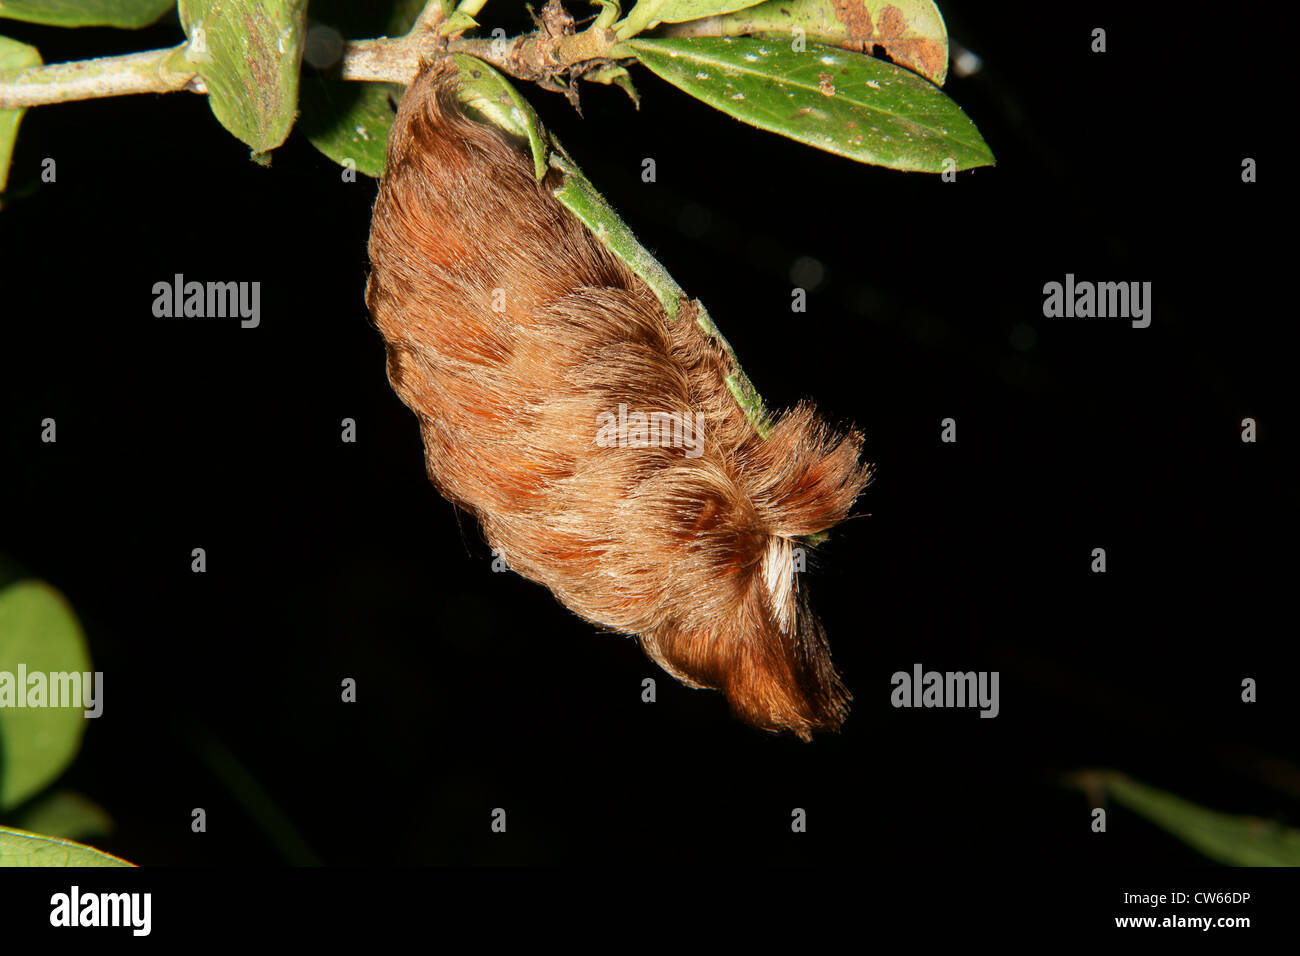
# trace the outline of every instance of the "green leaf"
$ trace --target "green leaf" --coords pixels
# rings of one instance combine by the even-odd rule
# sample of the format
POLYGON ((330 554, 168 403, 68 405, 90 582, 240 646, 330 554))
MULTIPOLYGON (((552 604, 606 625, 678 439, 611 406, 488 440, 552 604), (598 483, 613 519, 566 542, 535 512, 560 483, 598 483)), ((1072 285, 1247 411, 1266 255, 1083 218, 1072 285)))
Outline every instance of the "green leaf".
MULTIPOLYGON (((622 260, 656 295, 670 319, 676 319, 686 301, 686 294, 657 259, 639 243, 632 231, 553 138, 556 148, 550 155, 550 164, 561 173, 560 183, 554 190, 555 197, 582 221, 597 239, 622 260)), ((771 423, 759 394, 743 371, 733 349, 721 333, 700 301, 695 300, 697 326, 718 344, 728 358, 729 368, 725 381, 737 403, 760 436, 766 438, 771 429, 771 423)))
POLYGON ((114 828, 112 818, 103 808, 83 795, 70 791, 60 790, 41 797, 27 808, 15 821, 22 830, 58 838, 83 840, 89 838, 106 836, 112 833, 114 828))
POLYGON ((454 11, 445 21, 439 31, 442 35, 447 36, 461 33, 480 26, 474 17, 463 11, 454 11))
MULTIPOLYGON (((350 161, 364 176, 379 177, 384 170, 387 139, 395 113, 390 103, 399 101, 404 88, 400 84, 344 82, 332 73, 305 68, 302 80, 300 130, 317 149, 334 161, 346 167, 350 161)), ((408 32, 423 7, 423 0, 389 0, 388 4, 378 3, 357 4, 349 0, 315 0, 311 5, 312 19, 320 25, 335 29, 342 37, 397 36, 408 32)))
MULTIPOLYGON (((394 84, 345 84, 320 81, 304 85, 302 131, 319 150, 340 164, 353 161, 359 171, 374 178, 382 175, 386 159, 386 143, 395 114, 389 103, 390 92, 394 102, 399 100, 404 88, 394 84), (334 102, 325 102, 324 97, 334 97, 334 102)), ((474 119, 491 124, 528 149, 533 157, 535 174, 539 180, 546 172, 546 137, 534 109, 505 76, 486 63, 469 55, 457 54, 452 56, 461 76, 460 99, 474 119)))
POLYGON ((944 20, 932 0, 770 0, 764 3, 722 16, 665 29, 664 35, 672 37, 761 35, 793 41, 802 29, 804 41, 837 46, 847 50, 870 54, 877 45, 896 63, 942 85, 946 78, 949 55, 949 43, 944 20))
POLYGON ((252 149, 256 157, 284 143, 297 113, 299 68, 305 36, 306 0, 180 0, 180 14, 189 42, 177 55, 199 73, 207 87, 210 106, 223 126, 252 149))
POLYGON ((935 85, 916 74, 879 59, 811 43, 805 52, 795 53, 786 44, 758 38, 685 38, 681 39, 636 39, 623 44, 653 72, 691 95, 741 121, 854 160, 904 170, 941 172, 950 167, 959 170, 993 164, 994 157, 976 128, 956 104, 935 85))
POLYGON ((639 242, 631 230, 561 148, 550 156, 550 164, 562 173, 560 185, 553 191, 558 200, 580 219, 598 240, 618 256, 639 277, 646 283, 659 300, 670 318, 676 318, 686 294, 666 270, 639 242))
POLYGON ((755 5, 762 0, 639 0, 626 19, 614 26, 619 39, 626 39, 644 30, 653 28, 662 22, 677 23, 723 14, 755 5))
POLYGON ((0 867, 129 867, 134 865, 119 858, 87 846, 68 840, 36 834, 0 826, 0 867))
POLYGON ((1080 774, 1079 783, 1086 784, 1089 780, 1101 784, 1117 802, 1169 832, 1207 857, 1223 864, 1238 866, 1300 866, 1300 831, 1262 818, 1224 813, 1208 809, 1114 772, 1097 775, 1080 774))
POLYGON ((730 369, 723 380, 744 414, 761 438, 767 439, 776 421, 769 415, 759 393, 743 370, 733 348, 722 334, 701 302, 696 300, 698 309, 697 324, 705 333, 717 342, 729 359, 730 369))
MULTIPOLYGON (((0 109, 0 194, 5 188, 18 128, 26 109, 0 109)), ((0 36, 0 72, 11 70, 18 70, 41 64, 41 58, 36 48, 23 44, 4 36, 0 36)))
POLYGON ((583 74, 582 78, 587 81, 599 83, 606 85, 615 85, 624 90, 639 110, 640 98, 634 86, 629 72, 619 64, 608 64, 583 74))
POLYGON ((63 27, 104 26, 132 29, 144 27, 154 22, 176 5, 175 0, 0 0, 0 17, 41 24, 63 27))
POLYGON ((617 0, 588 0, 594 5, 599 5, 601 10, 593 24, 593 28, 599 30, 609 30, 621 16, 621 8, 617 0))
POLYGON ((400 85, 385 83, 345 83, 319 75, 304 76, 302 91, 302 115, 299 122, 300 130, 316 148, 340 165, 353 164, 363 175, 381 177, 385 163, 387 137, 395 114, 390 102, 400 101, 403 89, 400 85))
POLYGON ((535 176, 540 180, 546 173, 548 148, 546 135, 532 106, 505 76, 483 61, 469 55, 457 54, 452 58, 460 73, 460 100, 474 117, 498 128, 521 144, 527 144, 533 159, 535 176))
MULTIPOLYGON (((82 706, 64 707, 10 707, 20 698, 28 700, 27 687, 17 686, 20 666, 26 674, 75 673, 81 676, 92 670, 88 649, 78 620, 63 596, 47 583, 29 580, 15 583, 0 591, 0 812, 18 805, 57 778, 75 758, 86 724, 82 706)), ((51 702, 47 687, 46 704, 51 702)))

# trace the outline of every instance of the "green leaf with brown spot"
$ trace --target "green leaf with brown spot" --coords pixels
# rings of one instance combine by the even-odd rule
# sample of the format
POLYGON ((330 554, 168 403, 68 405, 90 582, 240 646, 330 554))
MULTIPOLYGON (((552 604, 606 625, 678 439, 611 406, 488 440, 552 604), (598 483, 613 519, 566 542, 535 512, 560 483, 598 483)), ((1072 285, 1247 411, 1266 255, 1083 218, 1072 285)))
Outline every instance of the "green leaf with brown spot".
POLYGON ((297 115, 299 69, 305 35, 306 0, 180 0, 180 15, 189 42, 176 56, 196 69, 207 87, 210 106, 223 126, 252 149, 256 157, 284 143, 297 115))
POLYGON ((934 84, 912 72, 876 58, 810 43, 805 52, 795 52, 785 43, 763 38, 730 38, 635 39, 623 44, 649 69, 678 88, 745 123, 854 160, 903 170, 941 172, 948 168, 963 170, 995 163, 991 150, 962 110, 934 84))
POLYGON ((639 0, 625 19, 614 26, 619 39, 626 39, 663 22, 676 23, 724 14, 756 5, 762 0, 639 0))
POLYGON ((93 848, 69 840, 41 835, 0 826, 0 867, 132 867, 131 863, 93 848))
MULTIPOLYGON (((26 109, 0 109, 0 194, 5 188, 18 129, 26 109)), ((23 69, 41 64, 41 58, 36 48, 0 35, 0 72, 23 69)))
POLYGON ((0 0, 0 17, 47 25, 64 27, 103 26, 131 29, 141 28, 154 22, 176 5, 175 0, 0 0))
POLYGON ((718 17, 678 25, 662 31, 665 37, 684 37, 760 35, 781 38, 792 44, 802 29, 804 40, 869 54, 879 46, 893 62, 942 85, 946 78, 950 46, 942 14, 932 0, 769 0, 764 3, 718 17))

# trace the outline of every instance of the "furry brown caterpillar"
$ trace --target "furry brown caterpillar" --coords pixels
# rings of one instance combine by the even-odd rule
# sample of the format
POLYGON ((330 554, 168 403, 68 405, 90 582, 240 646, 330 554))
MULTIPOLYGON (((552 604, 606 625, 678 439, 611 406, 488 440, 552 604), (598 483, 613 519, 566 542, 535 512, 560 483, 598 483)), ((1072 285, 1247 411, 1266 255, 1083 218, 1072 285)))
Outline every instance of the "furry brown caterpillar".
POLYGON ((671 320, 651 290, 536 179, 532 162, 501 133, 464 115, 456 97, 457 73, 450 65, 425 67, 400 102, 372 223, 367 304, 387 343, 390 385, 420 420, 430 478, 445 496, 477 517, 490 544, 522 575, 547 587, 570 609, 597 625, 637 637, 648 656, 688 686, 722 689, 738 715, 757 726, 810 738, 813 730, 839 728, 851 699, 831 662, 825 635, 797 583, 793 552, 802 539, 842 521, 870 474, 859 462, 860 435, 834 435, 806 404, 785 413, 761 439, 724 382, 735 369, 726 350, 699 328, 693 302, 671 320), (703 443, 694 456, 679 447, 598 441, 599 422, 623 407, 645 413, 694 413, 703 443))

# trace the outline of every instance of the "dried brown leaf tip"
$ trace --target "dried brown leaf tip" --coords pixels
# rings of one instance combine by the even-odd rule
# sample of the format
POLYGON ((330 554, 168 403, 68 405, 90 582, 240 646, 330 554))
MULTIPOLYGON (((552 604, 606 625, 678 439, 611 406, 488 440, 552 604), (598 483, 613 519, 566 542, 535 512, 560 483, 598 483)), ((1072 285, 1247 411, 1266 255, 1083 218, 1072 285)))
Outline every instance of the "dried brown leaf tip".
POLYGON ((929 77, 935 77, 945 68, 945 54, 943 46, 932 38, 912 33, 905 13, 898 7, 888 3, 879 12, 878 23, 873 24, 870 11, 864 0, 833 0, 835 16, 846 28, 848 35, 840 44, 843 49, 870 54, 877 45, 897 64, 929 77))
POLYGON ((488 541, 516 572, 549 588, 565 606, 595 625, 636 637, 648 655, 685 684, 723 690, 737 715, 757 726, 810 738, 813 731, 840 727, 851 697, 833 667, 826 638, 798 581, 802 542, 842 521, 870 476, 859 460, 861 436, 833 432, 807 404, 781 415, 766 440, 758 436, 725 385, 730 358, 696 323, 693 304, 670 320, 652 292, 534 177, 532 161, 496 130, 469 119, 457 104, 454 69, 436 65, 422 72, 401 101, 372 223, 367 303, 388 347, 389 382, 420 420, 429 475, 442 494, 478 518, 488 541))

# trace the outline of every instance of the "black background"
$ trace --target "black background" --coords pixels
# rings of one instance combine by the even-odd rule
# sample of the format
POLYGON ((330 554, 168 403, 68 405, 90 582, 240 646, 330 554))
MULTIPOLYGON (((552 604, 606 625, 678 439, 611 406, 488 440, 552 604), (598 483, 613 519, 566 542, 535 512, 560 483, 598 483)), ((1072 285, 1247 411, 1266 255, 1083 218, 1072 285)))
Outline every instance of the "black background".
MULTIPOLYGON (((635 67, 640 112, 616 89, 588 88, 581 119, 556 95, 528 90, 543 119, 678 282, 705 302, 770 405, 812 397, 832 420, 857 423, 879 475, 806 577, 856 706, 843 732, 807 743, 764 735, 732 719, 721 695, 679 687, 621 637, 599 633, 518 575, 493 573, 481 535, 427 484, 416 420, 387 386, 383 346, 363 306, 373 180, 352 183, 296 133, 262 169, 195 95, 140 96, 35 109, 24 119, 0 231, 3 293, 0 549, 24 571, 59 586, 80 614, 106 685, 105 710, 64 781, 107 807, 118 831, 97 844, 141 864, 707 862, 920 862, 985 878, 1004 867, 1203 863, 1193 850, 1116 806, 1105 836, 1089 832, 1091 802, 1060 779, 1080 767, 1114 768, 1214 808, 1300 824, 1289 596, 1296 531, 1290 362, 1295 339, 1289 251, 1279 239, 1285 159, 1275 145, 1280 68, 1253 49, 1207 38, 1206 21, 1115 3, 1080 7, 942 2, 952 38, 982 55, 985 70, 945 87, 979 126, 999 162, 947 182, 853 163, 738 124, 635 67), (1001 671, 1001 714, 892 709, 890 675, 920 662, 928 669, 1001 671), (1042 318, 1042 286, 1070 272, 1082 279, 1153 282, 1154 323, 1042 318), (262 282, 262 323, 154 319, 152 286, 180 272, 188 279, 262 282), (791 264, 806 255, 825 265, 806 314, 790 313, 791 264), (1108 29, 1108 53, 1089 53, 1092 27, 1108 29), (508 834, 489 832, 491 808, 508 810, 508 834), (358 680, 359 703, 339 703, 342 678, 358 680), (1241 183, 1242 158, 1258 159, 1260 183, 1241 183), (1259 680, 1259 703, 1240 702, 1243 677, 1259 680), (791 808, 808 810, 808 833, 790 833, 791 808), (1259 442, 1239 441, 1244 416, 1259 420, 1259 442), (45 416, 58 420, 58 444, 38 440, 45 416), (957 419, 958 443, 939 442, 942 418, 957 419), (191 808, 207 809, 208 833, 190 832, 191 808), (1108 573, 1090 573, 1092 548, 1107 549, 1108 573), (207 574, 190 573, 193 547, 207 549, 207 574), (658 703, 641 703, 641 679, 657 679, 658 703), (358 443, 340 442, 342 418, 358 421, 358 443), (39 182, 43 158, 57 160, 57 183, 39 182), (645 157, 656 160, 657 183, 640 181, 645 157)), ((139 33, 4 26, 53 61, 176 44, 174 20, 139 33)), ((522 30, 523 13, 497 0, 479 20, 522 30)))

